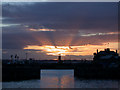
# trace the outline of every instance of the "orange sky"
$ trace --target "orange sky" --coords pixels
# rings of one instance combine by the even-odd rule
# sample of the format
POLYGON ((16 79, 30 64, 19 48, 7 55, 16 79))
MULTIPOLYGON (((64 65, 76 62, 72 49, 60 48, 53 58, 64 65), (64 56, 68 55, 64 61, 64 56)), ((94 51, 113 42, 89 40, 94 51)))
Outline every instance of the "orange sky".
POLYGON ((77 56, 82 55, 82 56, 89 55, 93 55, 94 51, 95 53, 97 49, 100 51, 106 49, 104 48, 109 48, 114 51, 117 50, 118 50, 118 42, 110 42, 109 44, 107 43, 103 43, 103 45, 91 45, 87 44, 89 45, 77 46, 49 46, 45 45, 41 46, 33 45, 29 45, 23 49, 26 49, 24 50, 29 49, 36 50, 40 50, 40 52, 44 52, 47 54, 45 55, 49 55, 58 56, 60 54, 63 56, 69 55, 73 55, 77 56))

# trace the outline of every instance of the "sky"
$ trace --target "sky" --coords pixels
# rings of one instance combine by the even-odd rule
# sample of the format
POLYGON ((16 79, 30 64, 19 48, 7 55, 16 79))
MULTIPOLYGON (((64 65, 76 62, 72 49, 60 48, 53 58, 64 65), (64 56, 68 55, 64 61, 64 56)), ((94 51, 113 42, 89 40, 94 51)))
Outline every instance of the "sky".
POLYGON ((72 60, 89 59, 89 60, 93 58, 93 54, 98 48, 99 52, 100 50, 104 50, 106 48, 112 48, 110 49, 114 51, 119 48, 118 47, 118 34, 120 34, 120 32, 118 32, 118 3, 116 2, 3 2, 2 5, 2 24, 0 24, 0 27, 2 27, 2 43, 3 55, 3 59, 10 59, 10 55, 14 55, 16 54, 21 58, 19 59, 24 59, 27 52, 29 58, 39 59, 44 60, 48 60, 52 59, 56 60, 58 55, 61 54, 63 60, 71 59, 72 60))

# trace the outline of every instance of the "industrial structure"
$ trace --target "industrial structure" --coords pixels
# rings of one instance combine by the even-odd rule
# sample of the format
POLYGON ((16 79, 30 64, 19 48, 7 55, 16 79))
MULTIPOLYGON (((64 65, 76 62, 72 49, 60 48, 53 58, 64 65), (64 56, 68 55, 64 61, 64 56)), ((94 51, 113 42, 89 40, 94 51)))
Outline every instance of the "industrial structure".
POLYGON ((58 59, 58 63, 62 63, 61 56, 61 54, 59 54, 58 59))

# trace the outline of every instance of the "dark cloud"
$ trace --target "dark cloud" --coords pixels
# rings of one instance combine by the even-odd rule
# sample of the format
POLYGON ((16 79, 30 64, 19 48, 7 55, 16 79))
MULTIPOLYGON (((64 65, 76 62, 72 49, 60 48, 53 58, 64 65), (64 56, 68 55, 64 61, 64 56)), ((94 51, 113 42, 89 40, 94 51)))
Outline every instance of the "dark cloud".
POLYGON ((46 26, 47 27, 57 29, 84 29, 97 31, 95 30, 99 29, 104 30, 104 29, 113 31, 117 29, 117 19, 118 19, 117 15, 118 10, 117 3, 79 3, 69 3, 65 2, 67 3, 35 3, 31 5, 22 4, 24 5, 20 6, 22 5, 9 5, 8 7, 4 7, 4 4, 3 7, 3 17, 5 17, 10 18, 5 20, 4 19, 3 23, 7 23, 9 22, 25 24, 26 23, 31 24, 29 23, 36 24, 41 24, 46 26))

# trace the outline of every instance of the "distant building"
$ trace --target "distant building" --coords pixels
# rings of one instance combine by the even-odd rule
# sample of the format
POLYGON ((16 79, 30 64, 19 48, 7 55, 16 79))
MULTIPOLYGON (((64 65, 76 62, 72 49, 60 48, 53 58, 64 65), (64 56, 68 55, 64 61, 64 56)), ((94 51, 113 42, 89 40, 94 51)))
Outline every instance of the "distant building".
POLYGON ((62 63, 61 56, 59 53, 58 59, 58 63, 62 63))
POLYGON ((103 51, 98 52, 98 50, 97 48, 97 53, 94 53, 94 57, 93 60, 97 62, 113 62, 119 60, 119 56, 116 49, 116 52, 112 51, 111 52, 109 48, 108 48, 103 51))

